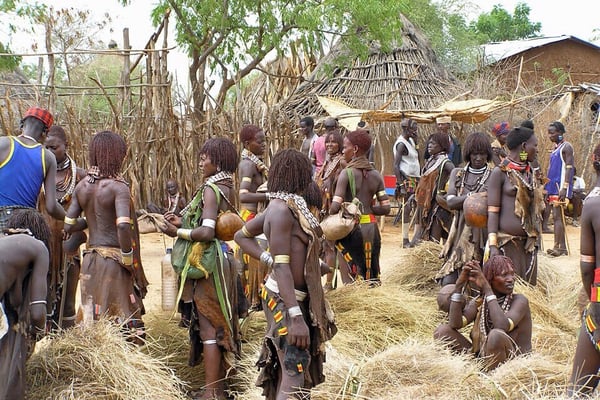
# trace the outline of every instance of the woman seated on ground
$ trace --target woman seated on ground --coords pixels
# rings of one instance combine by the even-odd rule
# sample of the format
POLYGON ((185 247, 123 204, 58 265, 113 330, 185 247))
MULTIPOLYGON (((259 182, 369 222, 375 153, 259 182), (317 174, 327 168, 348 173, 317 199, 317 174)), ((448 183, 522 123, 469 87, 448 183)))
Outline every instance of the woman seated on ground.
POLYGON ((482 271, 477 261, 467 262, 463 267, 450 298, 448 322, 441 325, 434 331, 434 338, 446 342, 454 351, 469 351, 484 360, 484 370, 489 371, 516 355, 529 353, 531 349, 532 321, 528 300, 524 295, 513 293, 515 276, 512 260, 506 256, 497 255, 492 257, 485 263, 482 271), (463 290, 468 282, 481 290, 481 295, 467 302, 463 290), (471 333, 472 342, 460 333, 460 329, 473 322, 471 333))
POLYGON ((423 167, 422 174, 416 189, 415 196, 417 203, 417 221, 413 238, 410 247, 414 246, 422 240, 429 240, 437 242, 447 238, 452 216, 449 211, 440 206, 438 195, 442 196, 446 194, 446 186, 451 172, 454 168, 454 164, 447 158, 450 145, 447 134, 441 133, 436 133, 429 136, 427 143, 427 149, 430 156, 423 167))
POLYGON ((463 150, 463 157, 467 162, 466 166, 453 169, 449 179, 448 192, 446 196, 438 196, 438 200, 445 203, 447 209, 453 210, 454 215, 448 237, 443 249, 442 256, 445 260, 436 277, 442 286, 456 282, 461 269, 465 262, 472 260, 482 261, 487 235, 487 229, 467 226, 463 209, 463 205, 466 199, 473 194, 487 191, 487 185, 492 169, 489 164, 493 154, 488 135, 476 132, 469 135, 466 139, 463 150))

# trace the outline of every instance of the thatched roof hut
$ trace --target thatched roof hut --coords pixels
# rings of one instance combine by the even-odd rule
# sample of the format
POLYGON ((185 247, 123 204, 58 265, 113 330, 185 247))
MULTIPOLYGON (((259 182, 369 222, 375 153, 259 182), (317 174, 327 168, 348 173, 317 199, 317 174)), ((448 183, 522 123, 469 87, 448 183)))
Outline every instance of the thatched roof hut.
MULTIPOLYGON (((423 33, 401 14, 403 26, 400 44, 386 54, 375 46, 366 59, 353 59, 346 65, 339 65, 340 60, 346 60, 343 45, 339 43, 328 55, 321 59, 312 74, 301 83, 291 97, 281 104, 281 112, 285 114, 293 127, 302 116, 312 115, 317 123, 328 115, 317 100, 317 95, 332 97, 345 103, 352 107, 364 109, 430 109, 464 91, 459 82, 441 65, 423 33)), ((390 149, 399 132, 398 123, 383 123, 370 128, 377 142, 378 153, 376 157, 377 166, 385 173, 390 173, 392 155, 390 149)), ((431 129, 420 129, 421 136, 425 136, 431 129)))
POLYGON ((317 100, 316 95, 333 97, 357 108, 377 109, 384 107, 394 109, 426 109, 438 104, 451 97, 456 91, 455 85, 456 81, 438 61, 425 36, 405 17, 401 16, 403 26, 400 44, 387 53, 383 53, 378 47, 374 47, 367 58, 350 60, 349 65, 337 65, 340 60, 345 61, 343 44, 339 44, 325 57, 319 63, 312 74, 298 88, 281 109, 291 117, 310 115, 322 116, 324 112, 317 100))
POLYGON ((5 135, 16 132, 18 128, 22 113, 31 105, 36 103, 37 93, 29 84, 28 78, 19 69, 14 71, 8 71, 0 73, 0 135, 5 135))

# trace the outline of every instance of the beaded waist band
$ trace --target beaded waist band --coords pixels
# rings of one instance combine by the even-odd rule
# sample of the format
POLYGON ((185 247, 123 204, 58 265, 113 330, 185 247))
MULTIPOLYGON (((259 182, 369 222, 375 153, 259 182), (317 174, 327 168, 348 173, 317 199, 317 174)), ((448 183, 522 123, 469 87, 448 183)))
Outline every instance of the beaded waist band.
MULTIPOLYGON (((270 290, 275 293, 279 293, 279 290, 277 282, 270 276, 269 276, 266 281, 264 286, 268 288, 270 290)), ((297 301, 304 301, 308 295, 308 293, 295 289, 295 296, 297 301)))
POLYGON ((376 223, 376 217, 372 214, 362 214, 360 218, 360 224, 363 224, 376 223))

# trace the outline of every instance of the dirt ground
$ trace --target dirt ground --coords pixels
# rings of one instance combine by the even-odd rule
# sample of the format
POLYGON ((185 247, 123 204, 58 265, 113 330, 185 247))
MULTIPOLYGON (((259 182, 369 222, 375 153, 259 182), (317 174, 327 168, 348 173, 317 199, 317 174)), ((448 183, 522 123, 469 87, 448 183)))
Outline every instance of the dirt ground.
MULTIPOLYGON (((161 313, 162 294, 161 287, 161 262, 166 252, 166 248, 172 246, 173 239, 160 233, 141 234, 141 252, 144 269, 150 283, 144 303, 148 314, 161 313)), ((545 255, 545 250, 553 246, 553 234, 543 234, 543 250, 539 256, 544 258, 544 262, 550 264, 562 273, 570 277, 579 276, 579 255, 580 232, 578 227, 567 224, 568 243, 571 251, 571 255, 554 258, 545 255)), ((410 250, 401 248, 402 236, 402 230, 400 226, 393 226, 391 217, 386 217, 382 232, 382 248, 380 260, 383 275, 385 276, 385 268, 394 268, 410 250)))

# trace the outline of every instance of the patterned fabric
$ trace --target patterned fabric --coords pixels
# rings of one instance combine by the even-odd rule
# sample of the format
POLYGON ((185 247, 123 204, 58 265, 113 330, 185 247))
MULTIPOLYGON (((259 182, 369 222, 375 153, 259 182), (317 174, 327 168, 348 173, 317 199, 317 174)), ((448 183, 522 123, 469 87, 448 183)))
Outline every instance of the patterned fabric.
POLYGON ((596 309, 598 306, 594 303, 588 303, 583 312, 582 316, 583 322, 583 326, 585 327, 585 331, 596 350, 600 352, 600 338, 598 334, 598 328, 599 324, 598 317, 594 314, 596 314, 596 309))
POLYGON ((35 118, 39 120, 45 124, 48 130, 53 124, 53 116, 49 111, 39 107, 30 107, 24 115, 23 120, 29 117, 35 118))
POLYGON ((267 321, 267 331, 260 354, 259 359, 256 365, 260 371, 256 384, 263 389, 263 395, 268 400, 275 400, 278 395, 280 375, 284 369, 286 374, 293 376, 304 373, 304 386, 298 390, 308 390, 326 380, 323 373, 323 364, 325 360, 323 341, 319 334, 319 330, 310 320, 310 313, 308 309, 308 299, 298 303, 301 308, 303 317, 309 329, 310 345, 309 349, 302 350, 288 344, 286 338, 288 334, 287 326, 290 320, 284 304, 279 294, 263 287, 261 291, 261 297, 263 301, 263 307, 267 321), (280 364, 277 354, 278 350, 284 352, 284 365, 280 364))
POLYGON ((492 127, 492 132, 497 136, 504 134, 506 134, 510 131, 510 127, 508 122, 505 121, 500 123, 495 124, 493 128, 492 127))

